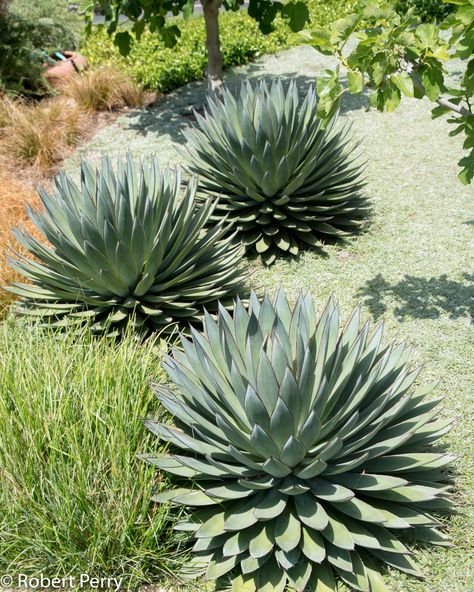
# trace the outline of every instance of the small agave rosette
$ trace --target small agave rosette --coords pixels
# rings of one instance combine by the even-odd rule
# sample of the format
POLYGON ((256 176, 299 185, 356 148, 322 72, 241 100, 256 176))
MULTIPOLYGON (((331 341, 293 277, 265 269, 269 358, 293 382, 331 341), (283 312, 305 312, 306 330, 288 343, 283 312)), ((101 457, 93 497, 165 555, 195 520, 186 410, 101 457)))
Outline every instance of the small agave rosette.
POLYGON ((147 428, 172 445, 168 454, 143 458, 182 479, 184 487, 158 494, 154 499, 195 508, 176 528, 194 533, 195 573, 205 572, 206 579, 229 577, 235 590, 282 591, 287 587, 324 592, 336 590, 337 577, 356 590, 374 592, 387 591, 378 567, 382 562, 416 576, 421 575, 401 537, 406 534, 429 544, 448 544, 433 511, 450 508, 448 478, 441 470, 453 457, 429 449, 429 445, 448 431, 450 422, 438 417, 437 400, 424 397, 432 388, 413 388, 419 370, 408 367, 409 352, 403 344, 382 344, 382 324, 370 331, 368 324, 360 325, 360 310, 355 310, 341 331, 338 308, 332 298, 318 319, 310 295, 300 296, 292 311, 282 289, 272 302, 266 295, 261 302, 252 292, 248 309, 238 299, 232 316, 222 307, 216 320, 206 314, 203 333, 193 330, 190 339, 182 337, 182 349, 175 349, 163 364, 175 388, 155 385, 158 400, 176 417, 175 425, 146 420, 147 428))
POLYGON ((229 231, 234 231, 249 253, 260 255, 265 264, 272 264, 279 255, 296 255, 303 246, 320 246, 324 240, 347 236, 362 226, 370 210, 364 193, 363 167, 347 126, 338 126, 334 117, 325 130, 316 113, 317 99, 315 89, 310 86, 302 100, 295 81, 285 89, 281 81, 273 81, 269 86, 264 80, 256 84, 244 83, 235 97, 229 89, 224 90, 221 98, 210 98, 203 117, 196 112, 197 125, 184 131, 187 141, 189 169, 200 176, 199 196, 220 196, 212 220, 219 220, 226 216, 230 222, 229 231))
POLYGON ((82 161, 79 186, 64 172, 58 176, 53 194, 39 191, 44 210, 30 213, 31 218, 47 243, 24 231, 16 231, 16 238, 35 259, 18 254, 11 261, 13 266, 29 280, 30 284, 15 284, 9 289, 22 298, 16 312, 39 318, 51 325, 73 328, 89 322, 93 331, 117 334, 131 326, 142 331, 157 330, 171 333, 179 323, 197 322, 202 319, 204 306, 215 309, 217 298, 231 303, 236 295, 242 293, 245 274, 239 264, 241 256, 239 248, 232 245, 223 223, 208 226, 215 205, 208 202, 200 205, 196 200, 196 178, 182 184, 179 170, 161 169, 156 158, 136 165, 129 154, 126 159, 120 159, 115 172, 108 157, 103 159, 101 168, 96 171, 88 161, 82 161))

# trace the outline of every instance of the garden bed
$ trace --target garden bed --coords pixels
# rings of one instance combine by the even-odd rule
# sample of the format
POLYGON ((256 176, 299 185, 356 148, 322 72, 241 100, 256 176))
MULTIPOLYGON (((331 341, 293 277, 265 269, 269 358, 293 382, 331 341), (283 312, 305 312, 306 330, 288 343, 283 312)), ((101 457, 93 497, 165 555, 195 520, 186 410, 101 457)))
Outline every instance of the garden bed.
MULTIPOLYGON (((294 300, 301 289, 310 289, 319 308, 333 292, 345 315, 360 301, 364 318, 385 319, 387 338, 407 339, 413 347, 413 361, 427 364, 420 382, 440 381, 435 393, 445 396, 443 414, 456 420, 454 428, 443 440, 450 451, 458 456, 455 500, 459 513, 448 521, 448 532, 455 547, 448 549, 417 548, 415 552, 428 580, 411 580, 397 572, 387 576, 394 591, 427 592, 465 592, 474 588, 472 523, 474 519, 474 407, 470 379, 474 371, 472 349, 474 276, 469 266, 473 241, 472 188, 458 184, 456 163, 462 151, 459 139, 448 137, 449 126, 442 120, 431 121, 429 103, 418 101, 406 102, 392 115, 366 110, 366 97, 348 97, 341 110, 341 120, 352 122, 354 134, 363 138, 361 150, 367 161, 367 191, 374 209, 368 231, 342 244, 328 245, 319 252, 308 250, 296 259, 280 259, 269 270, 253 260, 251 282, 255 287, 266 286, 272 293, 282 284, 294 300)), ((73 345, 66 341, 64 359, 44 383, 49 370, 43 365, 47 344, 39 347, 27 339, 22 346, 22 333, 29 330, 15 321, 4 326, 3 366, 8 377, 0 388, 18 385, 18 395, 25 398, 36 389, 45 394, 63 391, 84 396, 106 386, 117 397, 127 390, 146 398, 146 383, 153 377, 161 378, 158 361, 151 356, 148 344, 141 346, 145 358, 140 362, 140 351, 126 341, 116 358, 104 345, 103 353, 109 362, 103 367, 90 363, 88 345, 73 345), (69 386, 69 373, 74 347, 85 350, 69 386), (28 360, 29 374, 25 380, 21 360, 28 360)), ((192 120, 192 109, 203 106, 205 95, 204 82, 192 82, 149 107, 133 111, 104 128, 65 163, 65 168, 77 177, 80 158, 84 156, 98 163, 103 153, 115 157, 129 149, 136 156, 156 152, 162 164, 177 164, 184 139, 180 131, 192 120)), ((59 543, 49 541, 40 554, 41 530, 28 525, 27 517, 8 513, 7 498, 0 495, 0 513, 4 526, 18 521, 20 535, 16 542, 0 538, 1 569, 22 553, 37 571, 45 571, 54 559, 57 570, 86 564, 92 548, 67 540, 67 534, 56 525, 59 543)), ((245 78, 278 77, 295 80, 305 88, 330 61, 308 48, 298 47, 233 70, 226 77, 231 88, 245 78)), ((163 542, 163 554, 152 559, 164 585, 180 563, 172 560, 175 550, 169 543, 169 525, 162 515, 157 523, 157 539, 163 542)), ((136 542, 137 566, 146 570, 150 539, 136 542)), ((109 494, 119 500, 121 484, 109 481, 109 494)), ((82 517, 94 536, 94 521, 89 511, 82 517)), ((55 529, 54 499, 46 508, 55 529)), ((120 571, 123 559, 119 548, 115 570, 120 571)), ((67 501, 77 511, 79 501, 72 495, 67 501)), ((138 421, 135 429, 142 430, 143 446, 149 443, 138 421)), ((119 415, 111 415, 113 421, 119 421, 119 415)))

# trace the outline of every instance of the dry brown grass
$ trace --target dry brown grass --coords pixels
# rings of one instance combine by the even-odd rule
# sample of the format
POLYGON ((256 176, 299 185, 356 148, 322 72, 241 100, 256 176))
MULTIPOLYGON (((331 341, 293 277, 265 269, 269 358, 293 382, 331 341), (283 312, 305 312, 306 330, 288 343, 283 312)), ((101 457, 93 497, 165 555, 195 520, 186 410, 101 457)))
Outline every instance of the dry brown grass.
POLYGON ((115 111, 144 104, 145 96, 143 90, 127 75, 113 68, 108 67, 84 72, 65 81, 61 89, 61 94, 38 102, 30 102, 19 99, 12 100, 6 96, 0 96, 0 151, 4 156, 14 160, 21 164, 34 167, 47 174, 53 172, 64 158, 90 131, 95 123, 94 113, 115 111))
POLYGON ((139 106, 144 103, 144 93, 142 88, 128 75, 112 67, 101 68, 83 71, 81 75, 72 77, 65 82, 61 89, 62 94, 75 101, 80 108, 88 112, 109 111, 139 106))
POLYGON ((0 132, 1 148, 3 155, 29 166, 33 166, 46 173, 52 171, 64 157, 80 140, 87 130, 87 120, 83 111, 73 102, 62 97, 56 97, 36 103, 31 103, 17 99, 13 101, 7 97, 0 97, 0 132))
POLYGON ((47 187, 50 182, 48 178, 55 172, 64 158, 81 141, 116 115, 109 112, 142 104, 146 97, 139 86, 122 73, 110 68, 86 72, 82 75, 71 78, 64 86, 60 95, 37 102, 29 102, 0 95, 0 318, 13 298, 3 287, 15 281, 24 281, 23 277, 10 267, 8 260, 8 251, 14 249, 23 252, 11 233, 14 227, 23 226, 33 234, 38 234, 26 211, 26 205, 38 205, 39 201, 35 186, 39 184, 47 187))
POLYGON ((12 229, 16 227, 25 227, 30 232, 39 236, 27 214, 27 206, 37 206, 39 201, 31 176, 29 181, 21 180, 16 177, 9 162, 4 159, 0 159, 0 318, 14 298, 10 293, 5 290, 5 286, 15 281, 24 281, 24 278, 10 267, 8 260, 8 252, 13 249, 20 252, 24 252, 12 235, 12 229))

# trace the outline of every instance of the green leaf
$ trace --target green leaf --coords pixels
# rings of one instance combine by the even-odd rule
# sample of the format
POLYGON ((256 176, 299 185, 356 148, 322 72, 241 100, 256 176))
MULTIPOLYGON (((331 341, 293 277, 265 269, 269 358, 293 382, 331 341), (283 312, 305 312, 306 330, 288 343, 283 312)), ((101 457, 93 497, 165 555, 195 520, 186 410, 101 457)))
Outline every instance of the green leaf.
POLYGON ((254 533, 250 541, 249 548, 250 555, 255 558, 263 557, 269 553, 273 548, 275 540, 272 533, 273 529, 273 525, 264 525, 262 524, 259 532, 257 531, 254 533))
POLYGON ((289 25, 292 31, 296 32, 301 31, 309 20, 309 12, 307 4, 302 1, 293 2, 295 1, 291 1, 287 4, 283 4, 281 8, 281 13, 283 17, 289 19, 289 25))
POLYGON ((424 23, 415 28, 415 35, 425 49, 435 49, 437 45, 438 41, 438 29, 434 24, 430 23, 424 23))
POLYGON ((373 82, 375 86, 379 86, 381 84, 386 72, 387 64, 386 57, 384 53, 379 53, 372 59, 371 70, 371 74, 373 82))
POLYGON ((312 529, 304 527, 302 529, 302 534, 301 549, 308 559, 317 563, 321 563, 324 559, 326 554, 324 540, 322 536, 316 531, 312 529))
POLYGON ((255 503, 254 509, 254 513, 257 519, 264 520, 275 518, 281 514, 286 507, 288 498, 276 489, 272 489, 257 503, 255 503))
POLYGON ((242 574, 237 574, 232 580, 232 585, 231 592, 257 592, 255 578, 250 574, 246 575, 242 574))
POLYGON ((462 158, 459 162, 459 164, 462 168, 461 172, 458 175, 460 181, 465 185, 470 184, 474 176, 474 155, 470 155, 462 158))
POLYGON ((342 41, 346 41, 355 30, 360 21, 360 16, 356 12, 345 17, 338 19, 332 23, 331 28, 331 42, 334 44, 340 43, 342 41))
POLYGON ((221 577, 227 573, 235 567, 238 561, 239 557, 237 556, 233 556, 228 558, 224 558, 221 554, 214 553, 213 558, 210 562, 206 574, 206 579, 215 580, 221 577))
POLYGON ((119 49, 119 51, 122 56, 126 56, 130 53, 132 42, 132 38, 130 34, 126 31, 122 31, 115 34, 114 39, 114 43, 119 49))
POLYGON ((297 514, 300 520, 307 526, 313 529, 320 531, 327 527, 329 521, 329 517, 321 504, 317 502, 313 495, 307 494, 298 495, 294 498, 297 514))
POLYGON ((451 113, 451 110, 447 107, 443 107, 445 106, 438 105, 438 106, 432 109, 431 113, 432 119, 435 119, 446 114, 451 113))
POLYGON ((184 19, 187 20, 191 17, 194 11, 194 0, 187 0, 182 9, 184 19))
POLYGON ((315 566, 308 584, 308 592, 334 592, 336 585, 331 567, 326 561, 320 565, 315 566))
POLYGON ((357 71, 349 70, 347 73, 348 82, 349 90, 352 94, 356 94, 362 92, 364 85, 364 77, 362 73, 357 71))
POLYGON ((350 550, 354 549, 354 541, 348 529, 342 522, 331 516, 329 516, 329 522, 326 528, 322 531, 322 535, 329 541, 339 548, 350 550))
POLYGON ((405 72, 401 72, 392 75, 391 79, 397 87, 405 96, 410 97, 414 97, 414 89, 413 80, 409 74, 405 72))
POLYGON ((435 101, 443 91, 445 87, 444 84, 444 78, 443 73, 440 67, 429 66, 425 66, 422 71, 422 82, 426 92, 426 94, 431 101, 435 101))

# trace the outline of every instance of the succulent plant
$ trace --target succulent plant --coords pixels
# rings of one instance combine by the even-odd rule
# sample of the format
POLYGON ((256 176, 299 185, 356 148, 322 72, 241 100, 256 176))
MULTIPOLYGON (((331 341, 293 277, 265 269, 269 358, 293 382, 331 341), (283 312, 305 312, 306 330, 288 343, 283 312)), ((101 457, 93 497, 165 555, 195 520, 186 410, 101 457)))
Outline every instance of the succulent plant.
POLYGON ((453 457, 429 449, 429 445, 449 430, 449 421, 438 418, 437 400, 424 397, 433 387, 412 388, 420 370, 408 367, 409 352, 404 344, 382 345, 383 328, 381 323, 371 331, 367 323, 360 327, 360 310, 356 308, 340 332, 338 307, 332 298, 318 319, 310 295, 301 295, 292 311, 281 289, 272 302, 266 295, 261 302, 252 292, 248 310, 238 299, 232 316, 222 307, 216 320, 206 314, 203 334, 193 330, 191 338, 182 337, 182 350, 175 349, 163 364, 175 388, 154 385, 159 400, 176 418, 175 424, 146 420, 147 428, 173 446, 162 456, 143 455, 147 461, 179 477, 182 486, 156 495, 155 500, 196 507, 176 528, 195 533, 193 573, 205 572, 206 579, 230 578, 235 590, 283 591, 287 585, 297 590, 334 591, 338 576, 354 589, 372 592, 387 591, 377 565, 384 563, 419 577, 420 572, 400 536, 406 535, 427 543, 447 545, 446 536, 438 529, 440 522, 431 512, 450 508, 449 479, 441 470, 453 457))
POLYGON ((213 215, 214 220, 227 216, 241 242, 252 252, 260 254, 265 264, 272 264, 278 254, 298 254, 301 245, 319 246, 323 237, 343 237, 361 225, 368 212, 367 200, 362 193, 363 184, 362 168, 353 152, 355 147, 348 139, 348 128, 338 128, 335 117, 325 130, 316 115, 316 92, 311 86, 301 104, 296 83, 291 82, 286 92, 280 80, 268 85, 264 80, 254 87, 248 82, 242 85, 239 96, 235 98, 229 90, 224 90, 222 100, 209 98, 204 117, 196 113, 197 125, 184 131, 188 142, 189 168, 200 176, 199 195, 219 195, 219 202, 213 215))
POLYGON ((142 161, 138 170, 130 155, 119 161, 116 174, 109 160, 104 158, 101 170, 96 170, 86 161, 82 161, 80 188, 64 172, 57 177, 54 195, 39 191, 45 211, 29 211, 37 228, 50 244, 45 244, 25 231, 16 231, 16 238, 36 259, 30 259, 17 253, 11 264, 30 280, 32 284, 15 284, 9 289, 23 298, 17 312, 38 316, 57 326, 74 326, 89 321, 94 330, 118 334, 129 323, 140 329, 157 329, 170 332, 178 322, 189 323, 202 319, 203 307, 216 308, 218 299, 231 301, 241 289, 244 274, 239 266, 239 247, 231 246, 223 222, 208 228, 207 223, 216 205, 209 202, 196 207, 196 179, 192 178, 181 193, 180 171, 161 170, 155 157, 148 163, 142 161))

